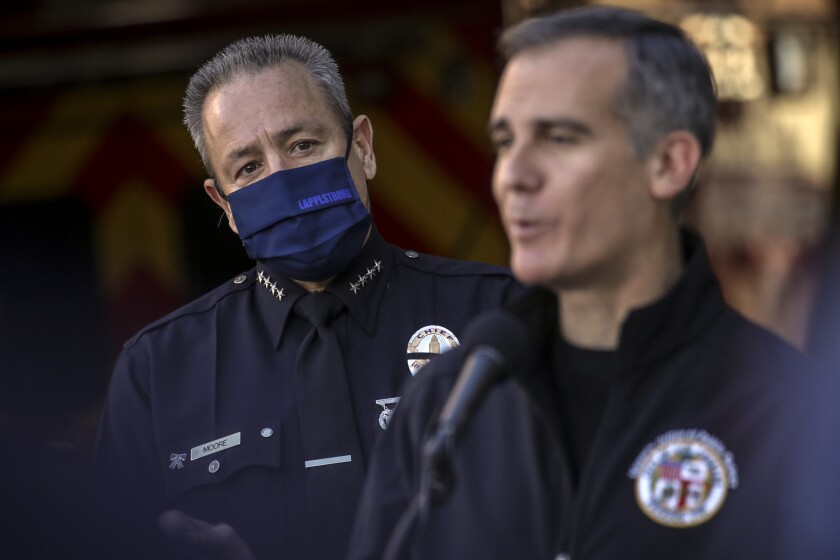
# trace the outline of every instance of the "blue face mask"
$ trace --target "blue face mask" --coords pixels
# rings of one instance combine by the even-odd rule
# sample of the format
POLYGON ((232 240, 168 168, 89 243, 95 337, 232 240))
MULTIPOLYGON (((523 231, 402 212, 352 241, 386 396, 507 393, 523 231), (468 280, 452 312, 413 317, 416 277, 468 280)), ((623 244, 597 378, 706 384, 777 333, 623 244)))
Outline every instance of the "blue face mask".
POLYGON ((338 157, 302 167, 279 171, 229 195, 228 199, 237 229, 250 258, 261 260, 275 273, 297 280, 312 281, 326 280, 345 270, 361 251, 371 223, 371 215, 360 199, 344 157, 338 157))

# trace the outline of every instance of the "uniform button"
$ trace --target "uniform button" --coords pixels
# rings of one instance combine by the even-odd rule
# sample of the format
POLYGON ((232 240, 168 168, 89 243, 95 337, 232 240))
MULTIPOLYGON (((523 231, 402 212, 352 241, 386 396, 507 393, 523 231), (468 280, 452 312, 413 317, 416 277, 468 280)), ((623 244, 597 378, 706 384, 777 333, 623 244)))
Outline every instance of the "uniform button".
POLYGON ((239 275, 235 277, 233 281, 234 281, 235 284, 239 284, 243 283, 247 279, 246 275, 242 274, 244 275, 239 275))
POLYGON ((272 436, 273 434, 273 429, 269 428, 270 427, 266 427, 262 429, 260 433, 262 437, 267 438, 272 436))
POLYGON ((214 460, 209 464, 208 469, 210 473, 214 473, 218 471, 220 466, 220 464, 218 460, 214 460))
POLYGON ((415 259, 419 257, 419 256, 418 252, 411 250, 409 250, 405 252, 405 254, 408 258, 415 259))

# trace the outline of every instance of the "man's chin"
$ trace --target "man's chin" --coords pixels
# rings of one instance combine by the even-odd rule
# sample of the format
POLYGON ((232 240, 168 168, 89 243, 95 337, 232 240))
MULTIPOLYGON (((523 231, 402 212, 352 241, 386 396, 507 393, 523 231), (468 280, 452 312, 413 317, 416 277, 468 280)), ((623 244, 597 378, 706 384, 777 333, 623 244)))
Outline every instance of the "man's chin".
POLYGON ((524 284, 531 285, 546 285, 550 280, 550 276, 548 275, 543 263, 537 259, 531 258, 517 258, 515 255, 511 260, 511 270, 518 281, 524 284))

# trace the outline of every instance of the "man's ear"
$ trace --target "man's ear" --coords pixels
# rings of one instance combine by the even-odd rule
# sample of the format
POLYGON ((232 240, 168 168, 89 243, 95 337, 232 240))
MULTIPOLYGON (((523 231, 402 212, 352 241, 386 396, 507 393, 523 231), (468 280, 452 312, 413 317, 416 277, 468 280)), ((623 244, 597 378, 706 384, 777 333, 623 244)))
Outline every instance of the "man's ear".
POLYGON ((366 180, 372 180, 375 176, 377 168, 375 155, 373 149, 373 134, 372 125, 368 117, 364 115, 358 115, 353 123, 353 133, 352 148, 363 165, 366 180))
POLYGON ((650 181, 650 192, 654 199, 666 201, 674 198, 689 186, 701 160, 702 149, 696 137, 688 131, 682 130, 674 130, 663 136, 651 151, 648 157, 648 169, 650 181))
POLYGON ((207 194, 215 204, 221 208, 225 213, 227 217, 229 225, 233 232, 238 234, 238 232, 228 201, 222 197, 216 186, 216 180, 209 178, 203 182, 204 189, 207 194))

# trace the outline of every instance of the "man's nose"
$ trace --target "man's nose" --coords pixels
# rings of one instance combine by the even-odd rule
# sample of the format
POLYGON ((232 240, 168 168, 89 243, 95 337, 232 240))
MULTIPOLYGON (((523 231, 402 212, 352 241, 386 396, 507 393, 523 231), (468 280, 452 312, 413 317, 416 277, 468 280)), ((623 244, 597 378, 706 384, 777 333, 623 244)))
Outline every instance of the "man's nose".
POLYGON ((495 166, 494 183, 497 190, 505 191, 524 192, 533 191, 539 188, 542 182, 540 169, 535 158, 535 153, 525 145, 513 145, 506 151, 498 155, 495 166))
POLYGON ((268 173, 269 174, 291 168, 290 163, 277 151, 272 151, 266 154, 266 165, 268 173))

